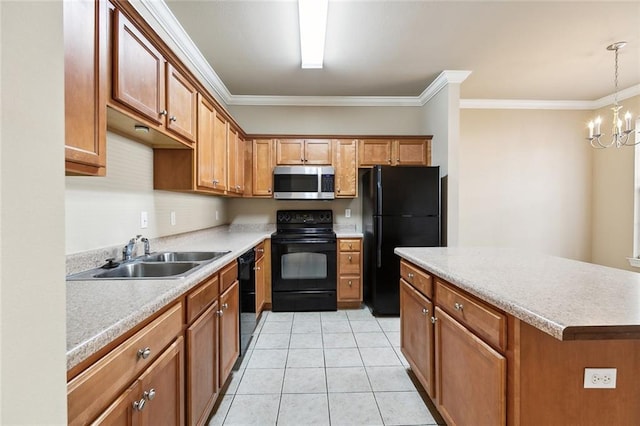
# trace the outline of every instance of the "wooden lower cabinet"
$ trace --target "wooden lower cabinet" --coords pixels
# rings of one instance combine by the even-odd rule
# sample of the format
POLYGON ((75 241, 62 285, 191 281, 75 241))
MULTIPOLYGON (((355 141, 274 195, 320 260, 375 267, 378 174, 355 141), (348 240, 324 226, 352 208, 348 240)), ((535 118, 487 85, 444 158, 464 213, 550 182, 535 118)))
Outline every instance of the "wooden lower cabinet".
POLYGON ((361 239, 358 238, 338 239, 338 279, 337 298, 339 306, 346 308, 359 306, 362 301, 362 287, 361 282, 362 272, 361 239))
POLYGON ((434 327, 431 319, 434 314, 433 309, 433 304, 428 298, 421 294, 401 278, 400 283, 401 350, 412 370, 431 398, 435 398, 434 353, 434 327))
POLYGON ((239 283, 236 278, 234 283, 220 296, 219 301, 221 314, 219 319, 220 323, 219 346, 219 351, 220 357, 219 368, 220 388, 224 384, 232 369, 239 355, 239 283))
POLYGON ((265 279, 265 258, 263 254, 262 256, 258 257, 255 263, 255 276, 256 310, 256 314, 259 315, 262 311, 266 302, 265 279))
POLYGON ((170 347, 166 349, 150 367, 110 406, 95 420, 92 424, 108 425, 184 425, 184 339, 180 336, 170 347))
POLYGON ((187 360, 186 364, 187 392, 187 425, 205 425, 218 395, 220 386, 218 372, 219 353, 218 348, 219 323, 218 308, 217 300, 186 330, 187 360))
POLYGON ((506 425, 506 389, 507 371, 506 358, 496 351, 437 306, 435 316, 436 320, 435 335, 437 399, 438 410, 449 425, 506 425))

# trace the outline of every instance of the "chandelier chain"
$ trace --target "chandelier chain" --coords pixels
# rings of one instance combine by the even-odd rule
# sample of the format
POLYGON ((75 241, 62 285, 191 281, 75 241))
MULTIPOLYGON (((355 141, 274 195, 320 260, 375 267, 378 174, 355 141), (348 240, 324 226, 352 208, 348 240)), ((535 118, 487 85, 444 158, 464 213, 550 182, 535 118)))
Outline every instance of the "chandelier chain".
POLYGON ((615 62, 614 83, 614 89, 615 87, 614 96, 614 106, 618 106, 618 52, 619 48, 617 46, 615 49, 615 62))

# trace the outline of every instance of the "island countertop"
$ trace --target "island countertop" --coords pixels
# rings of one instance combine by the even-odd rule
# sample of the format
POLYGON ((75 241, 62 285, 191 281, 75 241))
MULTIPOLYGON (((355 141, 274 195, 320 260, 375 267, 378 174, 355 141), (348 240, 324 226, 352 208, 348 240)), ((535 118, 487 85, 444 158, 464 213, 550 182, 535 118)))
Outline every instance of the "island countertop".
POLYGON ((395 249, 396 254, 488 303, 560 340, 615 339, 640 339, 640 274, 633 272, 557 257, 513 249, 487 248, 410 248, 400 247, 395 249))

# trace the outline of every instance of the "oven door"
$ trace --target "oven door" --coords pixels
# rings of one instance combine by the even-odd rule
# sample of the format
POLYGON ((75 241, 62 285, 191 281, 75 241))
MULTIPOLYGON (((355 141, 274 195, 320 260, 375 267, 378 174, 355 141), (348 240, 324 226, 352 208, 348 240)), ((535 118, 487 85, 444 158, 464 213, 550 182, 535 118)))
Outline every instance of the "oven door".
POLYGON ((336 290, 336 277, 337 273, 336 260, 336 239, 310 238, 292 238, 290 239, 272 239, 272 291, 276 292, 336 290))

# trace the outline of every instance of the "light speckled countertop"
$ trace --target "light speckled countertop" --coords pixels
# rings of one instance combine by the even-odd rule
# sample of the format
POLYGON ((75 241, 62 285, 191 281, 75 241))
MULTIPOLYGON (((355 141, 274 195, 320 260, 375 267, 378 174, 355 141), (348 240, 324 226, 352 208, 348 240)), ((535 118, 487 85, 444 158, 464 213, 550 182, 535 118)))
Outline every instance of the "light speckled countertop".
POLYGON ((583 262, 511 249, 483 248, 395 248, 396 254, 525 322, 560 340, 576 340, 594 338, 638 338, 640 334, 640 274, 583 262))
MULTIPOLYGON (((223 257, 198 269, 184 278, 161 280, 139 280, 67 281, 67 370, 72 368, 146 318, 162 308, 260 242, 269 237, 273 230, 263 226, 262 229, 218 227, 196 232, 160 239, 152 242, 151 251, 173 250, 180 251, 232 251, 223 257)), ((79 255, 68 256, 68 270, 74 271, 95 267, 95 256, 99 263, 103 263, 105 250, 101 250, 85 256, 79 255)))

